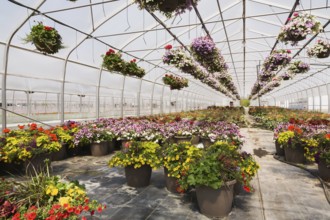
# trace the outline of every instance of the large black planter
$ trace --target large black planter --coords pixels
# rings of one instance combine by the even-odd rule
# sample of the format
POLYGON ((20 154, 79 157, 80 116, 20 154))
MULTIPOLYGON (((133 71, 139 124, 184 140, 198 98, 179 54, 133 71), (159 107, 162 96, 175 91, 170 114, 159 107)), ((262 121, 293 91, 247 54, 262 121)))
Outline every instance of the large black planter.
POLYGON ((92 157, 93 156, 104 156, 108 154, 108 148, 109 150, 108 143, 109 142, 102 142, 98 143, 94 142, 90 144, 90 149, 92 157))
POLYGON ((115 142, 113 139, 112 141, 108 141, 107 143, 108 147, 108 153, 112 153, 115 149, 115 142))
POLYGON ((227 216, 230 212, 232 208, 234 185, 236 183, 236 179, 232 181, 228 182, 223 186, 219 189, 214 189, 210 187, 206 186, 202 186, 196 187, 196 194, 198 203, 200 210, 201 213, 209 217, 223 217, 227 216))
POLYGON ((135 169, 134 166, 129 166, 125 167, 125 175, 127 183, 128 186, 137 187, 145 187, 149 185, 150 183, 152 169, 151 168, 149 165, 144 165, 139 168, 135 169))
POLYGON ((68 157, 67 150, 68 147, 67 144, 63 143, 59 151, 55 152, 54 151, 51 155, 51 160, 54 161, 60 161, 66 159, 68 157))
POLYGON ((330 181, 330 165, 327 166, 326 161, 324 159, 320 159, 318 164, 318 168, 319 176, 323 179, 327 181, 330 181))
POLYGON ((325 52, 319 53, 317 56, 317 58, 326 58, 330 56, 330 49, 325 52))
POLYGON ((23 168, 21 163, 7 163, 0 161, 0 176, 7 175, 11 175, 22 174, 23 172, 23 168))
POLYGON ((51 155, 46 153, 42 153, 42 154, 33 155, 33 157, 29 159, 24 162, 23 167, 25 174, 29 176, 34 176, 38 174, 39 173, 48 171, 47 170, 47 165, 46 160, 48 160, 48 165, 50 168, 51 156, 51 155))
POLYGON ((276 155, 280 156, 284 156, 285 154, 284 148, 282 147, 280 147, 280 145, 277 140, 275 141, 276 155))
POLYGON ((172 177, 170 177, 168 176, 168 172, 167 168, 164 167, 164 173, 166 184, 166 186, 167 190, 171 192, 172 193, 178 193, 177 188, 179 186, 176 178, 172 177))
POLYGON ((289 162, 296 163, 305 163, 306 161, 306 159, 304 155, 304 147, 301 145, 299 144, 295 146, 295 148, 290 147, 286 147, 284 148, 285 152, 285 160, 289 162))

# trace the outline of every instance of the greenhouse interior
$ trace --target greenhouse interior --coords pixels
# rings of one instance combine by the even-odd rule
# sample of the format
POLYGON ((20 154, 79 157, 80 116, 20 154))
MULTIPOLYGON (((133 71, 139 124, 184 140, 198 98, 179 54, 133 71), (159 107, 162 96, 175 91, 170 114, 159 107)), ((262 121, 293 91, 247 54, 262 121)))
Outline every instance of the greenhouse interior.
POLYGON ((0 152, 0 219, 23 220, 101 219, 112 220, 205 220, 210 219, 247 220, 330 219, 330 4, 328 0, 28 0, 2 0, 0 10, 0 111, 1 117, 0 152))

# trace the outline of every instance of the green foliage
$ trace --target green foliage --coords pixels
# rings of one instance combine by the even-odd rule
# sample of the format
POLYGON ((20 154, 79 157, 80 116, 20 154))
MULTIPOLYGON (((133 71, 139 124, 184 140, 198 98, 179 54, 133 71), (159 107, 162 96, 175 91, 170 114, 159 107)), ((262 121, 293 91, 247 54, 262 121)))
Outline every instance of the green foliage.
POLYGON ((191 164, 195 162, 197 160, 202 156, 202 150, 193 145, 189 142, 182 142, 184 143, 175 144, 171 144, 165 147, 163 151, 164 160, 163 158, 164 167, 168 170, 168 176, 171 177, 177 178, 181 187, 181 188, 186 189, 188 188, 187 182, 186 177, 187 179, 187 172, 189 171, 191 164))
POLYGON ((133 60, 129 62, 125 62, 125 67, 123 71, 124 76, 125 75, 134 76, 141 78, 145 75, 145 70, 137 65, 135 60, 133 58, 133 60))
POLYGON ((240 157, 236 146, 230 145, 228 143, 219 141, 214 144, 207 149, 201 158, 201 159, 192 164, 188 172, 187 184, 193 186, 208 186, 218 190, 222 186, 228 181, 234 180, 239 178, 240 173, 238 168, 238 164, 240 157))
POLYGON ((41 21, 40 23, 32 27, 30 34, 27 35, 25 39, 26 42, 30 42, 34 44, 38 50, 44 53, 48 54, 52 54, 56 53, 60 50, 59 49, 63 48, 62 43, 62 39, 60 35, 58 33, 56 29, 48 26, 44 26, 41 21))
POLYGON ((125 147, 122 151, 118 152, 110 159, 109 163, 108 163, 110 167, 118 166, 121 167, 134 166, 135 169, 140 167, 144 165, 149 165, 153 168, 157 168, 161 166, 162 162, 161 155, 161 147, 157 143, 151 142, 128 142, 125 147))
POLYGON ((240 105, 246 107, 248 107, 250 104, 250 100, 248 99, 241 99, 240 101, 240 105))

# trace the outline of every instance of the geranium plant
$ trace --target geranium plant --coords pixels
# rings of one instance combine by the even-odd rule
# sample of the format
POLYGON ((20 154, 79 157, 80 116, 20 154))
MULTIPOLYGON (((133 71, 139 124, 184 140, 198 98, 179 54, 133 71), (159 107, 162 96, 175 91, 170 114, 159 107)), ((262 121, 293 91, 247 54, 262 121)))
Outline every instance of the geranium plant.
POLYGON ((125 69, 125 61, 121 58, 121 54, 120 52, 116 52, 112 49, 110 48, 106 53, 105 55, 102 55, 103 59, 103 64, 101 65, 110 71, 123 72, 125 69))
POLYGON ((126 75, 135 76, 141 78, 145 75, 145 70, 137 65, 136 60, 137 59, 133 59, 129 62, 125 62, 125 67, 123 71, 124 71, 123 74, 126 75))
POLYGON ((330 53, 330 43, 328 41, 324 40, 318 40, 316 44, 310 48, 308 48, 307 53, 309 57, 325 58, 329 57, 330 53))
POLYGON ((116 153, 110 160, 108 164, 111 167, 119 166, 120 167, 134 166, 135 169, 142 167, 144 165, 150 165, 151 168, 156 168, 160 167, 162 163, 161 154, 161 147, 157 143, 149 142, 138 142, 134 141, 132 142, 128 142, 125 146, 125 148, 121 151, 116 153))
POLYGON ((40 22, 38 24, 33 26, 30 33, 26 36, 25 41, 34 44, 37 49, 41 52, 45 54, 52 54, 56 53, 60 50, 59 49, 63 48, 62 43, 62 39, 60 35, 56 29, 52 27, 43 25, 43 24, 44 23, 40 22))
POLYGON ((169 18, 173 16, 175 13, 175 15, 183 13, 187 10, 191 10, 192 6, 192 3, 196 5, 199 0, 149 0, 135 0, 136 3, 139 4, 139 8, 142 9, 147 9, 151 11, 151 12, 158 11, 162 12, 165 16, 169 18))
POLYGON ((163 78, 163 80, 164 84, 169 85, 171 90, 179 90, 185 87, 188 87, 188 80, 184 78, 176 76, 170 74, 166 74, 163 78))
POLYGON ((238 165, 240 168, 241 176, 240 174, 239 181, 243 183, 243 187, 245 191, 249 192, 253 189, 250 182, 256 174, 259 168, 260 168, 258 164, 255 160, 252 155, 246 152, 242 152, 240 156, 240 159, 238 165))
POLYGON ((294 61, 293 64, 292 62, 288 68, 288 71, 294 74, 305 73, 309 71, 310 69, 310 67, 308 63, 303 62, 299 60, 298 61, 294 61))
POLYGON ((315 34, 319 33, 323 30, 322 26, 320 22, 316 20, 316 17, 310 14, 304 12, 302 13, 294 12, 292 18, 289 18, 289 22, 283 27, 282 28, 280 33, 278 37, 278 40, 286 43, 291 42, 292 45, 296 45, 298 41, 304 40, 308 34, 315 34))

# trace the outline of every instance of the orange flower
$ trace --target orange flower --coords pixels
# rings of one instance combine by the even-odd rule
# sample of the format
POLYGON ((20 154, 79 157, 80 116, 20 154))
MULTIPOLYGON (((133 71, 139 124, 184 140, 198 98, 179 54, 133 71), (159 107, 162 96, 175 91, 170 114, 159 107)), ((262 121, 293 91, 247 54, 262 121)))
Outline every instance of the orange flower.
POLYGON ((24 129, 25 125, 18 125, 19 129, 24 129))
POLYGON ((3 128, 3 133, 9 133, 10 131, 10 129, 6 128, 4 130, 3 128))
POLYGON ((302 134, 302 130, 300 128, 296 127, 295 130, 296 133, 301 134, 302 134))
POLYGON ((41 127, 39 127, 38 130, 40 132, 44 131, 45 130, 41 127))
POLYGON ((330 134, 326 134, 325 137, 326 139, 330 139, 330 134))
POLYGON ((288 128, 289 131, 294 131, 295 127, 294 125, 289 125, 288 128))

